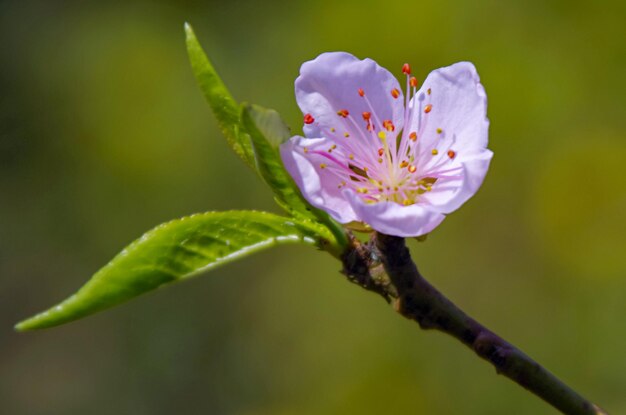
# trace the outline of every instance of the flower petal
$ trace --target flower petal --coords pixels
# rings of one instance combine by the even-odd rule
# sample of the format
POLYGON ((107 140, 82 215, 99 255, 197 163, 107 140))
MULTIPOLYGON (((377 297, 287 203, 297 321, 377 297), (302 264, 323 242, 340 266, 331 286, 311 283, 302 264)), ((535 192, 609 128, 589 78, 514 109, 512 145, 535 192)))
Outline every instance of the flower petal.
MULTIPOLYGON (((391 73, 370 59, 359 60, 353 55, 343 52, 332 52, 319 55, 316 59, 303 63, 300 74, 295 83, 295 89, 297 102, 304 114, 311 114, 315 121, 303 127, 306 137, 330 137, 333 127, 339 135, 347 133, 358 136, 367 133, 366 123, 362 118, 362 112, 372 112, 372 120, 375 124, 390 120, 400 129, 403 124, 404 100, 399 83, 391 73), (342 110, 348 110, 349 118, 342 117, 336 113, 342 110), (392 96, 392 90, 397 90, 397 99, 392 96), (363 89, 364 97, 360 96, 359 89, 363 89), (368 100, 372 108, 367 104, 368 100)), ((374 125, 379 129, 382 125, 374 125)))
POLYGON ((424 235, 430 232, 442 222, 445 217, 442 213, 434 211, 423 205, 415 204, 408 206, 403 206, 394 202, 380 202, 371 204, 365 203, 353 190, 344 190, 343 195, 350 203, 354 211, 358 216, 360 220, 368 224, 375 230, 382 233, 402 237, 411 237, 424 235))
POLYGON ((434 209, 444 213, 449 213, 457 209, 475 193, 483 182, 493 153, 487 149, 489 121, 486 116, 487 102, 486 94, 473 64, 468 62, 461 62, 431 72, 409 105, 417 107, 411 120, 412 130, 419 131, 419 135, 416 158, 421 170, 428 175, 437 176, 438 171, 445 171, 456 178, 441 180, 433 186, 432 191, 422 196, 434 209), (445 163, 449 151, 452 151, 452 159, 445 163), (438 157, 432 156, 434 148, 438 157))
POLYGON ((427 147, 442 137, 454 140, 454 149, 460 162, 468 152, 486 148, 488 143, 488 133, 489 121, 486 117, 487 101, 486 94, 473 64, 469 62, 460 62, 450 66, 438 69, 430 73, 420 89, 412 100, 410 105, 419 107, 410 123, 413 131, 420 131, 419 138, 422 148, 427 147))
POLYGON ((431 191, 424 195, 424 199, 431 205, 432 209, 444 213, 450 213, 457 209, 477 192, 481 185, 486 175, 493 153, 489 150, 485 149, 471 154, 466 154, 465 159, 461 162, 462 170, 461 178, 459 179, 433 186, 431 191))
POLYGON ((317 150, 321 150, 320 153, 324 153, 333 142, 325 138, 307 139, 296 135, 280 146, 280 153, 284 166, 293 178, 305 199, 314 206, 325 211, 340 223, 347 223, 358 219, 349 203, 345 199, 337 185, 338 180, 331 170, 320 168, 320 164, 325 163, 331 165, 332 161, 312 153, 317 150))

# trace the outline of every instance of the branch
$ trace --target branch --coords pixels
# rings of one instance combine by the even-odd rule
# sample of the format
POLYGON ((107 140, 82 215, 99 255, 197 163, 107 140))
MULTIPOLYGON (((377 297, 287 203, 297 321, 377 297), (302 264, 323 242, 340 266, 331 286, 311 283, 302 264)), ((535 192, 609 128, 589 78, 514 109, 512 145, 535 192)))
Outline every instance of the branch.
POLYGON ((434 329, 453 336, 474 351, 477 355, 491 363, 498 373, 507 377, 567 415, 609 415, 605 411, 583 397, 518 349, 467 315, 422 277, 413 261, 403 239, 378 233, 374 235, 369 243, 363 245, 353 237, 350 249, 342 257, 344 267, 343 272, 350 281, 382 296, 387 302, 391 303, 396 311, 407 318, 416 321, 422 329, 434 329))

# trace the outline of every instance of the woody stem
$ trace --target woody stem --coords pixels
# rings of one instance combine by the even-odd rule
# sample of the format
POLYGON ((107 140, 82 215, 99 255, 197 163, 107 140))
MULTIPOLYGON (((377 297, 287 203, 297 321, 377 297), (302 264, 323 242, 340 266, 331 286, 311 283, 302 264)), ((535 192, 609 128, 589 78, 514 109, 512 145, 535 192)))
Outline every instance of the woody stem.
POLYGON ((411 258, 404 239, 377 233, 368 244, 362 244, 353 238, 351 246, 342 257, 344 267, 343 271, 350 281, 380 295, 393 305, 395 310, 406 318, 416 321, 422 329, 435 329, 450 335, 460 341, 474 351, 478 356, 492 364, 498 373, 507 377, 567 415, 609 415, 605 411, 583 397, 521 351, 470 317, 422 277, 411 258))

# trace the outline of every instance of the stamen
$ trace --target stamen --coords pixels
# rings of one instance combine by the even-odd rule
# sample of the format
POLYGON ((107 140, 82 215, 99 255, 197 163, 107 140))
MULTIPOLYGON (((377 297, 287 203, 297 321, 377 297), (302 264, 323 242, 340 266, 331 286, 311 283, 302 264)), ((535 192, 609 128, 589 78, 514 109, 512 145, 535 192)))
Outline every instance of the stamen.
POLYGON ((365 94, 364 95, 364 90, 361 88, 359 88, 358 91, 359 96, 363 97, 365 94))
POLYGON ((432 105, 430 104, 429 104, 425 106, 424 111, 426 113, 430 113, 432 109, 432 105))
POLYGON ((346 118, 349 114, 348 110, 346 109, 342 109, 338 111, 337 110, 337 115, 343 118, 346 118))
POLYGON ((304 123, 307 124, 312 124, 315 120, 313 116, 312 115, 307 113, 307 114, 304 115, 304 123))
POLYGON ((386 137, 386 133, 385 135, 384 131, 380 131, 378 134, 378 137, 382 140, 384 140, 386 137))
POLYGON ((449 150, 447 153, 447 154, 450 159, 454 159, 456 155, 456 152, 452 150, 449 150))
POLYGON ((413 141, 416 141, 417 139, 417 133, 415 132, 411 132, 409 136, 409 139, 413 141))
POLYGON ((391 120, 384 120, 383 122, 383 126, 386 130, 391 132, 395 130, 395 127, 391 120))
POLYGON ((397 99, 399 97, 400 93, 400 92, 397 88, 393 88, 395 89, 392 89, 391 94, 394 99, 397 99))
POLYGON ((407 75, 410 75, 411 71, 410 66, 408 63, 405 63, 402 67, 402 72, 407 75))
POLYGON ((416 78, 415 77, 411 77, 410 80, 410 85, 411 87, 416 88, 418 84, 418 82, 416 78))

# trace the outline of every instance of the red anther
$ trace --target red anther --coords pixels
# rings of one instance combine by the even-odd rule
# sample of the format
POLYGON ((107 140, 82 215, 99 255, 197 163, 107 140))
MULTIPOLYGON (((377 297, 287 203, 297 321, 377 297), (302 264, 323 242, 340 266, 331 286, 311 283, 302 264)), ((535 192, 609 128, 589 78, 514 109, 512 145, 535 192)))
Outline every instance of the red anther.
POLYGON ((383 124, 383 128, 384 128, 389 131, 394 131, 395 129, 395 127, 391 120, 384 120, 382 124, 383 124))
POLYGON ((364 90, 361 88, 359 88, 358 91, 359 96, 364 97, 365 93, 364 95, 364 90))
POLYGON ((447 153, 447 154, 450 159, 454 159, 456 155, 456 152, 452 150, 449 150, 447 153))
POLYGON ((340 109, 342 110, 337 111, 337 115, 339 115, 341 117, 346 118, 349 114, 348 110, 344 109, 340 109))
POLYGON ((432 106, 433 105, 429 104, 425 106, 424 111, 426 113, 427 113, 431 112, 432 108, 432 106))
POLYGON ((367 121, 369 121, 371 117, 371 113, 369 112, 363 112, 362 115, 363 119, 367 121))
POLYGON ((378 151, 378 155, 381 156, 384 154, 384 150, 383 148, 379 148, 378 151))
POLYGON ((393 88, 395 89, 392 89, 391 94, 393 98, 397 99, 399 96, 400 92, 397 88, 393 88))
POLYGON ((417 79, 415 77, 411 77, 410 80, 410 86, 413 87, 417 87, 418 83, 417 79))
POLYGON ((413 141, 416 141, 417 139, 417 133, 415 132, 411 132, 409 135, 409 139, 413 141))
POLYGON ((405 63, 402 67, 402 71, 404 74, 409 75, 411 72, 410 65, 407 63, 405 63))
POLYGON ((315 120, 313 116, 312 115, 307 113, 307 114, 304 115, 304 123, 307 124, 312 124, 315 120))

